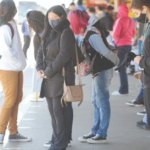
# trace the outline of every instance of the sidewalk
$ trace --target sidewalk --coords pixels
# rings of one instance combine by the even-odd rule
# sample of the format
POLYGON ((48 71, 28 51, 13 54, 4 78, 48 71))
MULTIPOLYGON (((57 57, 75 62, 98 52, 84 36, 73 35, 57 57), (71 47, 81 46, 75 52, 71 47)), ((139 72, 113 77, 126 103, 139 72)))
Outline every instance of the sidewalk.
MULTIPOLYGON (((129 107, 125 105, 126 102, 134 99, 138 95, 138 90, 136 89, 138 81, 132 76, 129 76, 130 92, 129 96, 111 96, 110 101, 112 110, 110 126, 108 132, 108 144, 96 145, 85 144, 78 142, 78 137, 83 135, 89 132, 92 126, 93 114, 93 108, 90 102, 91 92, 91 77, 89 76, 82 79, 84 84, 87 84, 84 87, 84 102, 79 108, 76 103, 73 104, 74 110, 73 138, 72 147, 67 148, 67 150, 149 150, 150 144, 150 132, 145 130, 140 129, 136 127, 136 122, 141 121, 142 117, 137 116, 136 113, 139 111, 143 111, 144 108, 135 108, 129 107)), ((49 141, 51 137, 52 131, 51 125, 51 121, 47 106, 46 101, 42 102, 28 102, 28 109, 24 115, 24 116, 19 124, 19 132, 24 135, 32 137, 34 141, 27 143, 13 143, 9 142, 3 150, 11 149, 14 150, 44 150, 48 149, 43 147, 43 143, 49 141)), ((118 74, 114 72, 114 77, 110 89, 110 93, 118 89, 119 85, 119 81, 118 74)), ((138 85, 139 89, 140 87, 139 83, 138 85)))

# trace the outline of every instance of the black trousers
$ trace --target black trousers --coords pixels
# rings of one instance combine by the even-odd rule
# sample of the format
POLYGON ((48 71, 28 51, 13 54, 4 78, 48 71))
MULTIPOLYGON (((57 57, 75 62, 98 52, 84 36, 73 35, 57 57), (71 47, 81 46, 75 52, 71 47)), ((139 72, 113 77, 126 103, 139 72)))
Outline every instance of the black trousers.
POLYGON ((25 55, 26 58, 27 56, 27 51, 30 45, 31 38, 28 36, 24 36, 24 42, 23 51, 25 55))
POLYGON ((53 135, 55 140, 53 145, 51 146, 49 150, 62 150, 66 148, 68 143, 68 139, 66 129, 66 125, 65 114, 64 109, 61 104, 61 97, 63 96, 58 96, 60 97, 52 98, 45 98, 47 99, 48 107, 51 117, 53 131, 53 135))
POLYGON ((145 90, 144 88, 144 102, 147 114, 147 121, 150 128, 150 88, 146 88, 145 90))

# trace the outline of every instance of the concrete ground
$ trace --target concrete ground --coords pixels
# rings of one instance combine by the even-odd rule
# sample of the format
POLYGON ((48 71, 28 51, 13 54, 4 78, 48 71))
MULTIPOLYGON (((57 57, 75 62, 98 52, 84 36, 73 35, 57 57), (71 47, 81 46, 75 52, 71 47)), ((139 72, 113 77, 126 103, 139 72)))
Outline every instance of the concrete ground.
MULTIPOLYGON (((133 76, 129 76, 130 94, 126 96, 110 96, 111 108, 112 111, 111 116, 110 126, 108 132, 108 144, 89 145, 91 144, 80 143, 77 138, 89 132, 92 126, 93 116, 93 108, 90 101, 91 93, 91 77, 89 76, 82 79, 83 83, 87 85, 84 88, 84 102, 79 108, 75 102, 73 105, 74 113, 73 136, 72 146, 66 149, 70 150, 150 150, 150 132, 145 130, 140 129, 136 127, 136 122, 142 120, 142 117, 136 115, 137 112, 143 111, 144 108, 129 107, 125 105, 126 102, 132 100, 136 97, 138 93, 140 88, 140 84, 133 76)), ((29 136, 33 138, 33 142, 23 143, 17 143, 7 142, 7 137, 6 135, 4 147, 1 144, 0 150, 44 150, 49 148, 43 148, 43 143, 49 141, 51 137, 52 132, 50 115, 48 111, 46 101, 42 102, 30 102, 30 96, 32 69, 29 67, 27 72, 25 74, 25 86, 24 84, 25 95, 24 99, 20 107, 19 115, 22 114, 20 118, 19 125, 19 132, 24 135, 29 136)), ((118 73, 114 73, 114 75, 110 89, 110 93, 119 88, 119 82, 118 73)), ((2 101, 3 97, 1 97, 0 101, 2 101)))

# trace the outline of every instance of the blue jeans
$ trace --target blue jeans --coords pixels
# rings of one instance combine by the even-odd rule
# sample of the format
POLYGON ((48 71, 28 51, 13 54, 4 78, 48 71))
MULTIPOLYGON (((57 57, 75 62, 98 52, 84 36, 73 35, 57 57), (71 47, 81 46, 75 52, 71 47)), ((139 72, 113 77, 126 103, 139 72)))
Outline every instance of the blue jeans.
MULTIPOLYGON (((125 94, 129 93, 128 86, 128 79, 126 71, 126 66, 124 66, 122 70, 119 72, 120 82, 121 85, 120 86, 119 93, 121 94, 125 94)), ((130 46, 120 46, 118 47, 117 48, 118 52, 118 56, 120 60, 119 67, 121 65, 124 60, 127 53, 130 52, 131 52, 132 47, 130 46)))
POLYGON ((102 137, 105 138, 107 137, 107 130, 109 126, 110 118, 111 109, 110 111, 109 93, 109 88, 111 81, 111 80, 113 76, 113 69, 108 69, 110 70, 103 71, 98 74, 94 79, 93 77, 92 83, 93 81, 92 94, 92 103, 94 107, 94 121, 92 129, 92 133, 97 134, 102 137))
POLYGON ((143 89, 143 85, 142 84, 140 92, 137 98, 136 99, 136 100, 140 99, 143 95, 143 91, 144 93, 143 89))

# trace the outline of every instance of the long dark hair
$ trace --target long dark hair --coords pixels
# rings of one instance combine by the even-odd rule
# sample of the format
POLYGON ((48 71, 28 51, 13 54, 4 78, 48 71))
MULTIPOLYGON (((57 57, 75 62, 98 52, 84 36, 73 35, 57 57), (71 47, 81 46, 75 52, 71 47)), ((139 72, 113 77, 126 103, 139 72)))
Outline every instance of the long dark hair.
POLYGON ((1 26, 7 23, 12 19, 13 19, 13 18, 15 15, 17 11, 15 4, 13 0, 2 0, 2 2, 0 4, 0 26, 1 26))
POLYGON ((51 7, 47 12, 45 20, 45 27, 42 37, 43 42, 46 38, 47 37, 48 37, 52 29, 52 28, 49 23, 48 16, 49 13, 52 12, 56 14, 63 19, 61 21, 65 20, 66 18, 67 20, 67 14, 63 7, 59 5, 58 5, 51 7))
POLYGON ((44 29, 44 24, 45 16, 41 11, 37 11, 36 10, 28 12, 26 16, 27 18, 28 24, 29 22, 29 27, 32 29, 37 33, 35 34, 40 33, 42 33, 44 29))
POLYGON ((142 10, 143 6, 145 6, 149 7, 150 10, 150 0, 132 0, 131 7, 132 8, 133 8, 137 9, 142 10))

